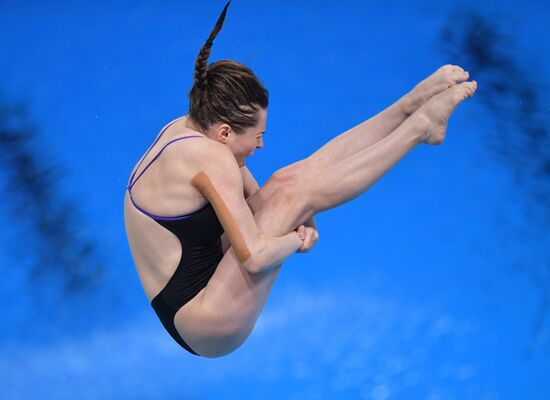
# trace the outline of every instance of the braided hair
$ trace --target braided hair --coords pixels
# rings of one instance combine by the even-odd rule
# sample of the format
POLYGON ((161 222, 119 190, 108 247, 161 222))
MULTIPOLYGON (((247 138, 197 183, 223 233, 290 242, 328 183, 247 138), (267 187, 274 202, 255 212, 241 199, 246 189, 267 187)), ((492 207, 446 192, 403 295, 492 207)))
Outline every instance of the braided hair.
POLYGON ((231 0, 225 6, 207 40, 201 49, 195 62, 194 80, 193 85, 188 94, 189 98, 189 109, 188 113, 191 119, 204 131, 208 130, 213 124, 220 122, 227 123, 238 134, 242 134, 247 128, 255 126, 258 122, 257 112, 259 108, 266 109, 268 105, 268 92, 250 69, 243 64, 230 60, 221 60, 208 65, 207 63, 214 40, 222 28, 227 10, 231 0))

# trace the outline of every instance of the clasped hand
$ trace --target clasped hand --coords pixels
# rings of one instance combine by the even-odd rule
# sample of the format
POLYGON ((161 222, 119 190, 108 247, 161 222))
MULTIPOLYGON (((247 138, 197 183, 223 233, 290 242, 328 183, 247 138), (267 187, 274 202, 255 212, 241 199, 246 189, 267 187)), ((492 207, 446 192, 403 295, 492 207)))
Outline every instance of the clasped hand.
POLYGON ((303 224, 305 225, 300 225, 295 231, 297 232, 299 237, 302 241, 302 246, 295 252, 300 253, 305 253, 309 251, 316 243, 318 241, 319 237, 318 231, 316 230, 316 226, 315 222, 312 217, 303 224))

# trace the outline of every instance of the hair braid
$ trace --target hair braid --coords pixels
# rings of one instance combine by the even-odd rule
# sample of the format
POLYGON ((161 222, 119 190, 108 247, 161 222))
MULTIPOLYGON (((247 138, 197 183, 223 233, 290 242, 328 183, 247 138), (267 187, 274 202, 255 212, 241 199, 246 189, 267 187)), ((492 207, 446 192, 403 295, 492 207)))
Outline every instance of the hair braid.
POLYGON ((200 90, 204 90, 208 86, 207 71, 207 62, 210 55, 211 50, 214 40, 220 31, 223 25, 226 13, 231 1, 228 1, 219 17, 217 22, 215 26, 211 32, 209 37, 201 49, 195 63, 195 83, 200 90))
POLYGON ((230 60, 223 60, 208 64, 208 60, 214 40, 222 28, 230 0, 225 6, 217 21, 216 25, 200 51, 195 63, 193 84, 188 94, 189 98, 189 118, 203 131, 208 130, 210 126, 218 122, 228 123, 237 134, 243 133, 247 128, 255 126, 258 122, 258 116, 257 112, 259 108, 266 109, 268 105, 268 92, 250 68, 240 63, 230 60))

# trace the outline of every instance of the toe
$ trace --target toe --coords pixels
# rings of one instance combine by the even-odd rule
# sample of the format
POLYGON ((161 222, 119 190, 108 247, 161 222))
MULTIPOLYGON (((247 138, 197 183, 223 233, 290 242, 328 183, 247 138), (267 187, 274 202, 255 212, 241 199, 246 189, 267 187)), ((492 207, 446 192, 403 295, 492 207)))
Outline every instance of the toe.
POLYGON ((471 96, 473 88, 471 82, 464 82, 456 86, 455 93, 455 101, 459 102, 465 99, 466 98, 471 96))
POLYGON ((474 93, 476 89, 476 84, 473 82, 468 82, 468 92, 470 97, 473 96, 474 93))
POLYGON ((466 71, 464 71, 460 70, 462 71, 457 71, 454 73, 452 78, 455 83, 458 82, 460 82, 468 80, 469 76, 469 73, 466 71))
POLYGON ((454 71, 458 71, 463 72, 465 71, 459 66, 455 65, 450 65, 452 70, 454 71))

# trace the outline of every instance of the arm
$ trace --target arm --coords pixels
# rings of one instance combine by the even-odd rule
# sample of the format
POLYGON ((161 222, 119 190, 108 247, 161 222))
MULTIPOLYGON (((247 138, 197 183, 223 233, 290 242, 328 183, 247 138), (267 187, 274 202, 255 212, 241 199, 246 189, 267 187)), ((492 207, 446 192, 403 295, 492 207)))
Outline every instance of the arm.
POLYGON ((246 199, 258 191, 260 188, 257 182, 254 177, 249 170, 245 164, 240 170, 242 175, 244 187, 244 195, 246 199))
POLYGON ((211 143, 205 145, 205 152, 210 153, 208 158, 198 154, 195 163, 198 173, 192 178, 191 182, 211 203, 231 245, 237 259, 249 272, 254 273, 269 269, 279 264, 301 247, 302 242, 295 231, 279 237, 266 237, 257 226, 252 213, 244 197, 244 184, 241 172, 231 151, 223 145, 211 143))
MULTIPOLYGON (((240 168, 244 186, 244 196, 248 202, 248 198, 258 191, 260 188, 257 182, 254 177, 249 170, 246 165, 240 168)), ((222 249, 224 254, 229 249, 231 245, 227 237, 227 233, 224 232, 221 238, 222 244, 222 249)))

